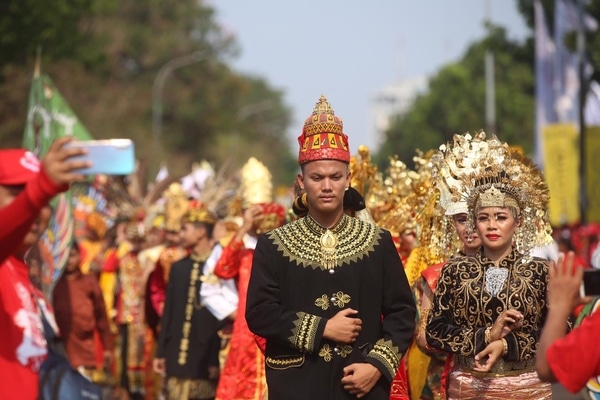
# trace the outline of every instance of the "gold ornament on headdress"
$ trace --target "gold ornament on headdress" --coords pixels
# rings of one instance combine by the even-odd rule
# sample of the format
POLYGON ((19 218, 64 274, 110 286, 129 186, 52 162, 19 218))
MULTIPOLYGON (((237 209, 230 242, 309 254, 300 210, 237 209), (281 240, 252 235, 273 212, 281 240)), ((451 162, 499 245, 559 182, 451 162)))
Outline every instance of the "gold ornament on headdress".
POLYGON ((215 216, 209 211, 203 203, 194 200, 190 204, 189 208, 182 218, 181 223, 198 223, 215 224, 216 220, 215 216))
POLYGON ((453 146, 441 146, 436 158, 436 176, 443 181, 451 192, 453 201, 465 200, 468 206, 471 228, 474 229, 474 215, 480 207, 513 207, 522 216, 522 222, 518 232, 517 250, 524 255, 529 255, 532 248, 550 243, 552 230, 549 223, 547 211, 549 192, 541 172, 533 162, 519 151, 512 149, 505 143, 500 142, 495 136, 485 141, 485 132, 481 132, 473 137, 469 135, 455 135, 453 146))
POLYGON ((187 211, 189 202, 186 194, 180 183, 172 183, 163 193, 163 197, 165 200, 165 229, 172 232, 178 232, 181 228, 181 220, 183 216, 187 211))
MULTIPOLYGON (((377 225, 391 231, 396 237, 405 231, 415 229, 414 216, 422 206, 421 202, 429 184, 421 178, 419 172, 410 169, 394 155, 389 161, 389 165, 384 174, 379 172, 374 177, 365 196, 365 203, 377 225)), ((418 161, 419 157, 414 160, 418 161)))
POLYGON ((352 156, 350 159, 351 183, 351 187, 355 188, 360 194, 364 197, 370 186, 376 182, 378 173, 378 167, 372 162, 369 148, 363 144, 358 147, 358 155, 352 156))
POLYGON ((246 208, 252 205, 268 203, 272 202, 273 191, 272 182, 272 176, 270 172, 264 164, 252 156, 241 169, 241 188, 240 188, 243 205, 246 208))
POLYGON ((438 207, 439 194, 433 187, 431 156, 434 154, 430 151, 424 154, 418 149, 416 154, 413 158, 415 165, 416 178, 412 183, 412 193, 408 196, 406 201, 412 211, 418 245, 411 252, 405 265, 405 271, 409 282, 411 286, 418 280, 424 270, 430 266, 442 262, 447 256, 440 244, 440 232, 444 227, 444 216, 442 210, 438 207))

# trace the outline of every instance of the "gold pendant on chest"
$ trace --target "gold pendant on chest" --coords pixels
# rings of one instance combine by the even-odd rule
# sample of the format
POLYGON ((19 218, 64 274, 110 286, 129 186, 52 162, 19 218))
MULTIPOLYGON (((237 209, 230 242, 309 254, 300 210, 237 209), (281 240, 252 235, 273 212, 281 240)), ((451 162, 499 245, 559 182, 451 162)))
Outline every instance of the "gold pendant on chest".
POLYGON ((336 249, 338 242, 337 238, 334 233, 327 229, 323 234, 320 239, 322 258, 323 267, 328 270, 332 270, 336 266, 337 258, 337 253, 336 249))

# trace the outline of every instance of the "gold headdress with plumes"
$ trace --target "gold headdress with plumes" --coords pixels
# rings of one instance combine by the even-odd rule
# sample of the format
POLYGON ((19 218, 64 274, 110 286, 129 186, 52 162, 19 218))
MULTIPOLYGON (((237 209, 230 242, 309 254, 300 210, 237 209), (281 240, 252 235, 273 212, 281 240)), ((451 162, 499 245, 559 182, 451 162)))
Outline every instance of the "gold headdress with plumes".
POLYGON ((241 173, 241 185, 240 189, 243 209, 255 205, 260 205, 262 218, 257 223, 256 229, 258 234, 267 232, 282 225, 285 219, 285 208, 281 205, 273 201, 273 196, 272 175, 266 166, 255 158, 251 157, 242 168, 241 173))
POLYGON ((438 234, 442 229, 445 217, 438 204, 439 194, 433 186, 431 158, 434 152, 430 151, 425 154, 418 150, 413 158, 416 167, 415 172, 415 179, 412 183, 413 190, 406 200, 412 211, 418 245, 410 253, 405 266, 405 271, 410 285, 414 284, 421 275, 421 272, 430 266, 442 262, 447 256, 440 245, 440 235, 438 234))
POLYGON ((272 202, 273 196, 272 175, 266 166, 255 158, 251 156, 241 169, 241 185, 240 190, 244 208, 252 205, 268 203, 272 202))
POLYGON ((414 217, 416 212, 415 207, 418 203, 416 199, 421 190, 419 173, 408 168, 396 155, 389 158, 389 165, 384 174, 379 172, 372 181, 365 197, 365 202, 377 225, 389 230, 396 236, 407 230, 415 230, 414 217))
POLYGON ((358 147, 358 154, 351 157, 349 165, 352 174, 351 177, 351 187, 355 188, 363 197, 365 196, 371 186, 376 182, 378 175, 378 167, 372 162, 369 148, 363 144, 358 147))
POLYGON ((183 216, 187 211, 189 202, 188 197, 181 184, 176 182, 171 184, 168 189, 163 192, 163 197, 165 200, 164 210, 165 208, 165 230, 172 232, 178 232, 181 228, 181 220, 183 216))
POLYGON ((441 146, 436 158, 434 175, 444 183, 450 193, 451 201, 466 201, 469 211, 470 223, 474 229, 473 217, 479 208, 492 206, 501 207, 514 207, 522 217, 522 222, 515 235, 515 243, 518 251, 524 255, 528 255, 532 248, 550 243, 552 231, 548 220, 547 207, 549 199, 549 191, 541 172, 530 159, 501 142, 495 136, 485 141, 485 133, 481 132, 473 137, 469 135, 455 135, 453 145, 441 146))

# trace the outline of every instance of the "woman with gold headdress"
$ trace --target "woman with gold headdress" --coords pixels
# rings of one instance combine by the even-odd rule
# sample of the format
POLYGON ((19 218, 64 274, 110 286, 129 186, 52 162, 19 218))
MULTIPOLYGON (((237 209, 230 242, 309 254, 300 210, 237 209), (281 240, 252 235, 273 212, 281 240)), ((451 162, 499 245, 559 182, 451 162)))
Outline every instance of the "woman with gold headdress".
POLYGON ((440 154, 441 161, 437 173, 444 179, 456 201, 463 197, 468 206, 469 222, 484 244, 474 256, 451 259, 443 268, 436 287, 426 329, 426 338, 429 345, 453 354, 454 366, 449 376, 448 399, 454 399, 552 399, 551 386, 539 380, 534 368, 537 343, 547 310, 546 297, 549 262, 529 255, 532 248, 545 243, 551 238, 546 209, 548 198, 548 189, 539 170, 526 158, 510 151, 509 147, 495 138, 485 141, 485 135, 481 134, 475 137, 455 135, 453 148, 441 147, 440 154))
MULTIPOLYGON (((470 230, 468 222, 468 208, 465 201, 452 201, 449 191, 443 180, 438 176, 433 179, 434 190, 429 190, 427 206, 417 216, 419 227, 419 247, 412 253, 419 259, 415 262, 430 265, 420 272, 420 276, 413 285, 413 292, 417 306, 417 325, 415 341, 407 356, 407 360, 411 399, 428 400, 441 400, 447 398, 446 385, 452 358, 447 353, 428 346, 425 337, 425 330, 428 314, 430 310, 433 296, 441 270, 449 258, 456 256, 472 256, 480 249, 481 241, 477 233, 470 230)), ((435 157, 431 159, 431 164, 435 165, 436 161, 435 157)))

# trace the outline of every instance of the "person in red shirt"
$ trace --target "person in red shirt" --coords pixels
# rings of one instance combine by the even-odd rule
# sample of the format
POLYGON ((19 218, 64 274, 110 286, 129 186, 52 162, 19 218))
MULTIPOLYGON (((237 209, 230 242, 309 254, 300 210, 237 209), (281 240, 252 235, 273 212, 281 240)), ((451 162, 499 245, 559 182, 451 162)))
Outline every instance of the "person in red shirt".
POLYGON ((97 278, 94 274, 83 274, 80 268, 81 262, 81 252, 77 243, 73 243, 63 274, 57 283, 53 292, 53 308, 57 323, 64 341, 67 355, 71 365, 92 378, 98 367, 103 367, 106 372, 111 364, 114 347, 114 340, 110 328, 102 293, 97 278), (103 353, 103 366, 97 365, 95 350, 97 346, 95 335, 96 331, 102 345, 103 353))
POLYGON ((550 382, 559 382, 573 394, 584 388, 590 379, 600 375, 600 348, 597 344, 597 338, 600 331, 600 313, 596 312, 585 319, 581 325, 575 328, 567 334, 567 321, 574 309, 590 301, 591 298, 580 296, 580 287, 583 277, 583 268, 575 264, 574 255, 571 251, 568 255, 561 254, 556 264, 551 266, 549 273, 549 288, 547 294, 549 307, 547 317, 542 331, 536 356, 536 367, 539 378, 543 381, 550 382))
POLYGON ((47 354, 47 349, 41 321, 39 315, 38 304, 42 307, 50 323, 54 323, 52 315, 40 291, 33 286, 29 278, 28 269, 23 260, 25 253, 38 239, 49 220, 50 210, 47 204, 53 196, 67 189, 69 183, 85 178, 75 170, 86 167, 90 163, 83 161, 73 161, 70 157, 84 154, 83 150, 63 148, 72 139, 65 138, 55 141, 41 163, 32 153, 22 149, 0 149, 0 234, 0 327, 0 399, 36 400, 38 395, 38 371, 47 354))

